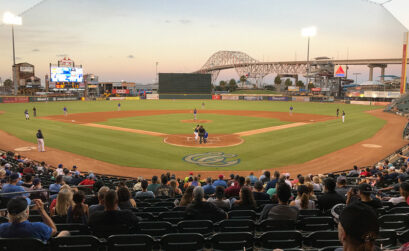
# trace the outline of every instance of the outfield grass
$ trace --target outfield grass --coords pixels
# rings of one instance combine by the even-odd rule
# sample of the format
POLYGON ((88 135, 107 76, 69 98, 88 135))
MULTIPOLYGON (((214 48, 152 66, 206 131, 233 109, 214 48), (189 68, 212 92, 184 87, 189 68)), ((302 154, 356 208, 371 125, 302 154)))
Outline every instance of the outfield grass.
MULTIPOLYGON (((36 143, 35 132, 41 128, 45 137, 46 146, 55 148, 115 164, 129 166, 175 170, 253 170, 271 168, 304 162, 356 143, 372 136, 384 125, 385 121, 365 113, 366 110, 380 108, 356 105, 260 101, 215 101, 205 100, 205 109, 279 111, 287 111, 291 104, 294 108, 294 112, 330 115, 334 115, 337 107, 346 112, 346 123, 342 124, 339 120, 331 120, 288 129, 244 137, 245 142, 239 146, 211 149, 186 148, 164 144, 161 137, 157 137, 83 126, 79 125, 40 119, 32 119, 28 122, 24 118, 24 110, 29 109, 30 115, 34 104, 40 116, 63 114, 62 107, 67 106, 69 113, 76 113, 106 111, 115 111, 117 107, 117 101, 36 103, 20 104, 0 104, 0 110, 5 111, 0 117, 0 129, 30 142, 36 143), (217 151, 228 153, 237 154, 241 161, 236 166, 220 168, 203 167, 184 162, 182 158, 186 155, 217 151)), ((139 101, 121 101, 121 110, 189 109, 198 108, 200 119, 210 119, 215 122, 207 124, 208 130, 220 133, 225 133, 276 125, 283 122, 273 119, 207 114, 200 114, 202 100, 195 101, 191 100, 182 101, 164 100, 143 100, 139 101)), ((180 119, 191 119, 191 115, 175 114, 109 120, 103 123, 119 126, 169 133, 181 133, 185 130, 192 131, 192 125, 180 123, 180 119)))

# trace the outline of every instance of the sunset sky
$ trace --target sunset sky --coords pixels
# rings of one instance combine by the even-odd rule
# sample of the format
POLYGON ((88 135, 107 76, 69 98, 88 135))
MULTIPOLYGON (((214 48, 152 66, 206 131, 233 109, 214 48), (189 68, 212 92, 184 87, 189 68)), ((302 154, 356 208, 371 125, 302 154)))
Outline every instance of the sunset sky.
MULTIPOLYGON (((0 0, 0 15, 7 10, 23 16, 23 25, 15 28, 16 62, 28 62, 36 66, 36 75, 42 79, 49 71, 49 63, 55 63, 64 56, 70 57, 78 64, 82 64, 85 72, 97 74, 101 81, 134 81, 140 83, 152 83, 155 78, 155 62, 159 61, 159 72, 191 72, 199 69, 212 54, 220 50, 234 50, 243 51, 259 61, 305 60, 307 51, 307 39, 300 35, 301 28, 313 25, 317 27, 317 35, 311 40, 310 57, 325 56, 333 58, 345 59, 349 50, 349 59, 368 58, 398 58, 402 56, 403 32, 408 30, 382 6, 365 0, 209 0, 205 1, 171 0, 47 0, 0 0)), ((11 77, 12 53, 11 26, 0 24, 0 76, 3 80, 11 77)), ((359 81, 367 80, 368 71, 366 67, 354 67, 351 71, 360 72, 359 81)), ((219 78, 239 77, 232 71, 225 71, 219 78)), ((387 68, 387 73, 400 75, 398 66, 387 68)))

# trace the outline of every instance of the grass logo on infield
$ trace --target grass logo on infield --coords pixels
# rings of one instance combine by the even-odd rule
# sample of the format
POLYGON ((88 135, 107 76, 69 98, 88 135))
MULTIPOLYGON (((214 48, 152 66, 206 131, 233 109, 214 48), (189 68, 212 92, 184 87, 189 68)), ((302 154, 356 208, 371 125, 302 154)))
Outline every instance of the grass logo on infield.
POLYGON ((238 156, 235 154, 228 154, 221 152, 209 152, 207 153, 201 153, 189 155, 184 157, 183 160, 189 163, 195 164, 200 166, 213 167, 223 167, 232 166, 237 164, 240 163, 240 159, 236 158, 238 156))

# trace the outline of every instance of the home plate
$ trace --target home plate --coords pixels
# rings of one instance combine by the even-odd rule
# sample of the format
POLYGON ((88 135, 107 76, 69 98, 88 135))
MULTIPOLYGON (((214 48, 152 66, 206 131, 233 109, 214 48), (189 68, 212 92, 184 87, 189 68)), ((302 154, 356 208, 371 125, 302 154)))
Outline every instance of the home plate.
POLYGON ((314 122, 314 120, 310 120, 310 122, 314 122))
POLYGON ((72 122, 75 122, 75 120, 72 120, 72 122))
POLYGON ((371 144, 362 144, 363 147, 370 148, 382 148, 382 146, 381 145, 371 144))

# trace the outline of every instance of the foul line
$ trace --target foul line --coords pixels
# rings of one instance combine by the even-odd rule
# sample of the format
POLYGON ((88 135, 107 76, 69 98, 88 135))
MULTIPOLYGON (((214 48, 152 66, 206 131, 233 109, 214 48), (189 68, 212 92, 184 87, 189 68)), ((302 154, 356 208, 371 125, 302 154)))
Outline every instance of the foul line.
POLYGON ((269 132, 279 130, 291 128, 300 126, 305 125, 310 123, 300 122, 296 122, 298 123, 284 124, 286 125, 275 126, 258 129, 246 131, 235 133, 236 135, 241 136, 249 136, 257 134, 269 132))
POLYGON ((119 127, 106 125, 89 123, 86 123, 81 125, 92 127, 108 129, 120 131, 135 133, 153 136, 158 136, 163 137, 169 135, 167 134, 156 132, 148 131, 136 129, 126 128, 119 127))

